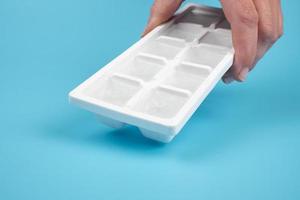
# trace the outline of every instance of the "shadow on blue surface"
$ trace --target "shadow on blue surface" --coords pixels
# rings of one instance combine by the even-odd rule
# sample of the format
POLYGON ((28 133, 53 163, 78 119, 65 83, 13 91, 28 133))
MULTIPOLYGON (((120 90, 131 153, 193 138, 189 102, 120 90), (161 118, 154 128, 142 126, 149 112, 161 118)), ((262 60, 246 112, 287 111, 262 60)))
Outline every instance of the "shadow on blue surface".
POLYGON ((82 110, 67 110, 64 114, 59 117, 46 117, 55 121, 45 121, 42 126, 43 130, 41 131, 43 136, 60 141, 67 141, 83 147, 90 146, 95 146, 101 148, 107 148, 124 153, 130 153, 136 155, 144 155, 155 156, 157 152, 161 156, 165 155, 179 160, 190 161, 194 162, 209 157, 209 155, 224 151, 230 145, 246 135, 248 133, 243 133, 241 129, 233 127, 234 120, 226 119, 229 115, 229 109, 225 105, 229 103, 230 95, 225 95, 227 92, 220 89, 214 91, 195 113, 191 119, 183 129, 181 133, 169 144, 164 144, 145 138, 136 127, 129 126, 119 129, 113 129, 96 122, 96 119, 82 110), (214 104, 224 108, 222 109, 216 109, 214 104), (219 128, 223 126, 225 130, 219 128))
POLYGON ((93 136, 89 138, 91 143, 95 142, 96 143, 100 143, 107 142, 111 144, 121 146, 125 148, 133 148, 137 150, 139 150, 147 148, 157 148, 165 146, 165 144, 154 141, 143 137, 137 128, 132 126, 128 126, 120 129, 116 129, 108 132, 103 135, 99 134, 93 136))
POLYGON ((142 150, 155 148, 159 148, 165 146, 164 144, 153 141, 146 138, 142 136, 137 128, 132 126, 127 126, 123 128, 119 129, 113 129, 99 123, 97 123, 96 118, 87 115, 73 114, 62 116, 54 122, 48 122, 44 123, 43 130, 43 136, 62 141, 65 140, 70 141, 76 143, 80 145, 90 145, 97 146, 101 147, 106 146, 114 148, 118 147, 118 148, 137 151, 138 152, 142 150))
POLYGON ((80 109, 74 109, 69 105, 65 106, 66 111, 56 111, 64 113, 59 117, 46 117, 51 120, 44 121, 42 133, 48 137, 57 140, 75 144, 80 147, 95 147, 110 151, 139 156, 161 157, 165 157, 184 162, 201 162, 206 159, 211 159, 215 156, 221 156, 234 149, 248 142, 249 139, 260 138, 264 132, 264 129, 272 129, 274 125, 284 122, 286 124, 292 123, 291 119, 296 119, 297 112, 286 111, 286 107, 281 106, 283 103, 288 106, 295 106, 297 103, 295 99, 287 97, 285 98, 278 98, 278 94, 271 91, 263 94, 264 98, 256 98, 261 95, 255 90, 251 84, 244 84, 239 87, 237 84, 224 87, 220 84, 208 97, 194 114, 178 136, 170 143, 165 145, 148 139, 142 136, 137 128, 130 126, 120 129, 113 129, 98 123, 92 115, 80 109), (253 119, 253 114, 259 110, 262 114, 253 119), (278 117, 270 121, 269 119, 278 114, 278 117), (253 102, 245 106, 244 101, 253 102), (247 92, 247 96, 242 94, 247 92))

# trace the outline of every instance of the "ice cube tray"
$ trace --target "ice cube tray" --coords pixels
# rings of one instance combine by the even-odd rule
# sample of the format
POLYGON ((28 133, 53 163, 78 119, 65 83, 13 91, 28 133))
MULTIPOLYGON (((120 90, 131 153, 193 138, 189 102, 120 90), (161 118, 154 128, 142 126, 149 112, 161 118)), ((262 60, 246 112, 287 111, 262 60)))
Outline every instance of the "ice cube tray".
POLYGON ((169 22, 158 27, 135 44, 72 91, 69 95, 70 102, 95 113, 102 122, 114 128, 119 128, 125 125, 133 125, 138 127, 144 136, 162 142, 170 142, 180 131, 184 125, 227 70, 232 65, 234 52, 232 46, 230 27, 224 17, 222 10, 215 8, 192 4, 188 6, 180 12, 169 22))

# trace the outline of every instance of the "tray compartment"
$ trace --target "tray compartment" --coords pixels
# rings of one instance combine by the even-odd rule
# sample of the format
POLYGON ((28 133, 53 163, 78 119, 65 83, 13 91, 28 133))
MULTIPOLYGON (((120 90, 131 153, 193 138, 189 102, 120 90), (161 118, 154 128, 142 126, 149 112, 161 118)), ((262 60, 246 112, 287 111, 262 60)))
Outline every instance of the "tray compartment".
POLYGON ((232 45, 231 32, 227 30, 226 30, 217 29, 213 31, 209 31, 205 36, 201 38, 199 42, 202 43, 215 45, 230 48, 232 48, 232 45))
POLYGON ((211 69, 207 66, 195 65, 187 63, 180 63, 180 64, 176 66, 174 71, 169 75, 163 83, 167 85, 170 85, 174 87, 186 90, 189 90, 190 92, 194 92, 208 76, 210 73, 211 69))
POLYGON ((137 81, 126 78, 118 75, 114 75, 114 76, 107 78, 100 78, 95 81, 86 89, 85 94, 91 97, 104 102, 120 106, 124 106, 141 88, 141 84, 137 81))
POLYGON ((152 89, 137 102, 133 109, 140 112, 151 115, 161 118, 171 118, 175 116, 185 103, 188 99, 190 97, 185 93, 161 87, 157 87, 152 89))
POLYGON ((154 57, 144 54, 139 54, 127 64, 123 66, 120 70, 120 73, 137 78, 141 79, 144 81, 148 81, 152 80, 155 75, 162 69, 164 68, 166 64, 164 60, 159 58, 154 57))
POLYGON ((170 60, 175 58, 175 57, 185 46, 185 45, 184 41, 179 39, 167 37, 165 36, 160 36, 155 40, 151 42, 142 49, 142 53, 146 53, 151 54, 156 56, 160 56, 162 57, 170 60))
POLYGON ((171 37, 182 39, 186 41, 187 42, 191 42, 196 39, 200 37, 206 33, 206 30, 203 29, 201 25, 196 24, 184 23, 177 23, 170 27, 164 35, 171 37))
POLYGON ((214 24, 218 22, 221 18, 221 14, 217 12, 210 12, 204 9, 200 9, 194 8, 192 11, 187 13, 181 17, 176 20, 176 22, 183 23, 189 23, 202 25, 204 27, 209 27, 214 24))
POLYGON ((214 46, 200 44, 200 45, 195 46, 190 48, 185 54, 183 58, 183 61, 197 64, 209 66, 213 68, 217 66, 223 59, 228 52, 228 49, 216 47, 214 46))

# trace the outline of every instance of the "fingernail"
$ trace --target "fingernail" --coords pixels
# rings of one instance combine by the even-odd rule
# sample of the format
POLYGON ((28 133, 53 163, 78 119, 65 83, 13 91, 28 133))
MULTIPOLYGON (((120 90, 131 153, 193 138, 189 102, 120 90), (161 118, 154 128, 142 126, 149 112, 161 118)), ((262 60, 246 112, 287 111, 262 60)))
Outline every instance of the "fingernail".
POLYGON ((242 81, 245 81, 248 73, 249 71, 249 69, 248 68, 244 68, 244 70, 243 68, 239 75, 239 79, 242 81))
POLYGON ((223 79, 223 80, 225 84, 229 84, 235 80, 231 77, 226 77, 224 78, 223 79))

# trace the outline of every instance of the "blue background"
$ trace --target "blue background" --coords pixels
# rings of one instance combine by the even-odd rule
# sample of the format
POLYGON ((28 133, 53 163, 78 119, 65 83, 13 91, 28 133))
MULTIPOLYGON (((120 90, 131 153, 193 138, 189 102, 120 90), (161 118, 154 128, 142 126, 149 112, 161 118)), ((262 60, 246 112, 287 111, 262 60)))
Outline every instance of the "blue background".
MULTIPOLYGON (((300 87, 299 34, 300 4, 298 0, 282 1, 285 19, 285 34, 257 66, 245 84, 234 83, 228 86, 220 83, 193 116, 182 131, 171 144, 163 145, 143 138, 135 128, 114 130, 97 123, 93 115, 68 103, 68 92, 138 40, 147 19, 151 1, 145 0, 118 1, 114 0, 91 0, 87 1, 71 0, 0 0, 0 192, 0 200, 25 199, 35 200, 60 199, 190 199, 270 200, 285 199, 293 200, 300 199, 300 87)), ((200 1, 212 5, 218 5, 217 1, 200 1)))

